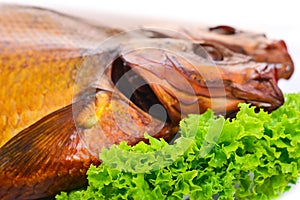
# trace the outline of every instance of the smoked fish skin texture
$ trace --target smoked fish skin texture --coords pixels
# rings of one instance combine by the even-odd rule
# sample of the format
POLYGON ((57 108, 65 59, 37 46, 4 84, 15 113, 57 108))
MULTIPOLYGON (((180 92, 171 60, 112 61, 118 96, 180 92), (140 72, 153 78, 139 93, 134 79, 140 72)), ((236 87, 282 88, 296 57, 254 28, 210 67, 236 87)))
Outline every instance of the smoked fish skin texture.
POLYGON ((71 103, 72 99, 74 82, 82 61, 82 55, 91 48, 95 46, 96 41, 99 43, 113 33, 101 27, 92 26, 80 20, 76 20, 55 12, 47 10, 28 7, 19 7, 7 5, 0 5, 0 84, 1 88, 0 93, 0 147, 4 144, 11 138, 26 127, 46 115, 71 103))

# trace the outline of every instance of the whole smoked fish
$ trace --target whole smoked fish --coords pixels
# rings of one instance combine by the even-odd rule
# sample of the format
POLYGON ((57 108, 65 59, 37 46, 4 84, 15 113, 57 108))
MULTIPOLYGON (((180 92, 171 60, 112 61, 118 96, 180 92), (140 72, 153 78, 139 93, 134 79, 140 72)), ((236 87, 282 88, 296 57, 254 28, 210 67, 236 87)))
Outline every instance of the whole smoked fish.
POLYGON ((86 171, 92 163, 98 166, 101 162, 98 157, 102 149, 125 140, 132 145, 144 139, 144 131, 157 138, 171 139, 177 131, 180 119, 190 113, 202 113, 209 108, 220 114, 229 115, 236 112, 238 103, 246 102, 271 111, 282 105, 284 98, 277 84, 279 78, 288 78, 292 75, 294 66, 283 41, 273 41, 261 35, 236 30, 230 27, 222 26, 212 28, 183 31, 188 37, 163 31, 144 29, 133 31, 133 34, 124 34, 125 30, 92 25, 83 20, 45 9, 19 6, 1 5, 0 12, 0 135, 0 199, 37 199, 55 195, 61 191, 68 191, 86 185, 86 171), (111 36, 121 37, 106 48, 91 52, 111 36), (154 104, 165 110, 164 116, 150 111, 154 104), (93 75, 90 83, 81 85, 80 81, 93 75), (101 77, 89 70, 101 71, 101 77), (85 66, 87 74, 81 72, 85 66))

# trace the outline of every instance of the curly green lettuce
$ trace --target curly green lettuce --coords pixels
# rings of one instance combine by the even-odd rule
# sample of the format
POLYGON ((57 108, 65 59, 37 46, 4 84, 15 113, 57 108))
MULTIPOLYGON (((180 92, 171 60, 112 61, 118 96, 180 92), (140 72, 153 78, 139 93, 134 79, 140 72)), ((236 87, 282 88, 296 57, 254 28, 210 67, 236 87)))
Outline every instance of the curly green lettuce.
POLYGON ((66 199, 172 199, 210 199, 214 198, 223 199, 272 199, 289 190, 292 184, 295 184, 299 177, 300 163, 300 94, 287 94, 285 104, 270 114, 263 111, 255 112, 255 108, 245 104, 239 104, 240 109, 235 119, 225 119, 221 116, 215 116, 213 112, 209 110, 201 115, 190 115, 180 122, 180 136, 173 144, 169 144, 163 140, 159 140, 146 135, 149 140, 149 144, 141 142, 134 146, 130 146, 123 142, 108 149, 103 150, 100 157, 103 162, 99 167, 91 166, 87 173, 89 185, 85 189, 67 193, 63 192, 55 198, 59 200, 66 199))

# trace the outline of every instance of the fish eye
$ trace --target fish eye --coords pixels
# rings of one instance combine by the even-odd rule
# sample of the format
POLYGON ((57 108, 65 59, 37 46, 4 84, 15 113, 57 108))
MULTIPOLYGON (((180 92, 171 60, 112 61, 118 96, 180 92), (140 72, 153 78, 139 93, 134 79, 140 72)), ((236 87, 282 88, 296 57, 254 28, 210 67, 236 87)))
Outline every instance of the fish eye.
POLYGON ((209 31, 212 32, 213 32, 224 35, 232 35, 236 33, 236 31, 233 27, 222 25, 220 26, 218 26, 209 28, 209 31))

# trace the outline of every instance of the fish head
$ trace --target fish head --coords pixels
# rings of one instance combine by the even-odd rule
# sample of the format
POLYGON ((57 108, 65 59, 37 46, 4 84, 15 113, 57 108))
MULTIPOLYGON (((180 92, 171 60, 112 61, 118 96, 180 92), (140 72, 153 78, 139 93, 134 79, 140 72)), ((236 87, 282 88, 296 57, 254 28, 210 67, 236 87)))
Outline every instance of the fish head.
MULTIPOLYGON (((211 27, 207 29, 203 29, 202 31, 204 34, 199 33, 199 37, 203 36, 207 40, 216 42, 221 44, 233 51, 247 55, 253 58, 257 62, 264 62, 276 65, 277 70, 278 78, 289 79, 292 75, 294 71, 294 64, 290 55, 287 48, 286 43, 282 40, 276 40, 268 38, 265 34, 241 30, 235 28, 230 26, 221 25, 219 26, 211 27)), ((195 34, 196 39, 197 31, 192 32, 190 31, 191 34, 195 34)))
POLYGON ((294 64, 292 59, 288 51, 286 43, 282 40, 277 40, 268 38, 265 34, 261 33, 253 32, 245 30, 241 30, 230 26, 224 25, 218 25, 220 26, 208 27, 191 27, 187 28, 177 27, 169 27, 169 29, 164 30, 154 29, 150 27, 144 29, 145 34, 149 37, 156 38, 163 38, 170 37, 180 39, 187 39, 195 41, 200 41, 213 42, 224 46, 234 52, 250 56, 257 62, 264 62, 276 65, 277 71, 277 75, 279 79, 289 79, 294 72, 294 64), (171 30, 180 30, 178 31, 168 31, 171 30))
POLYGON ((121 55, 115 63, 115 74, 120 74, 112 76, 113 82, 125 93, 129 90, 129 97, 145 111, 149 110, 154 104, 163 106, 166 110, 168 117, 172 122, 177 123, 184 117, 191 113, 200 114, 211 108, 216 113, 229 116, 237 111, 239 103, 247 103, 271 111, 279 107, 284 101, 282 93, 277 84, 277 70, 275 66, 270 64, 254 62, 251 57, 235 53, 220 45, 207 42, 199 42, 195 43, 173 39, 152 39, 142 42, 146 47, 132 48, 121 55), (118 83, 122 76, 127 76, 127 83, 118 83), (135 86, 139 80, 143 87, 135 86), (126 70, 120 73, 121 69, 126 70))

